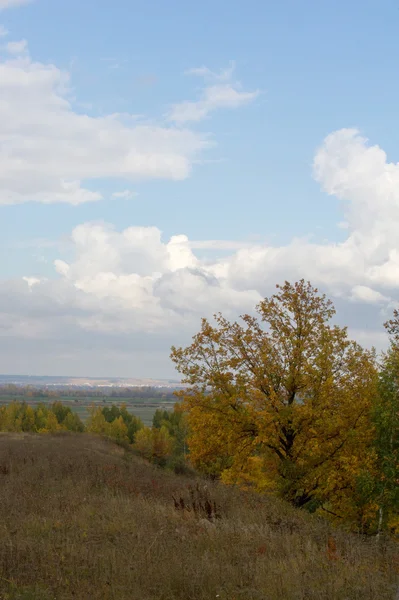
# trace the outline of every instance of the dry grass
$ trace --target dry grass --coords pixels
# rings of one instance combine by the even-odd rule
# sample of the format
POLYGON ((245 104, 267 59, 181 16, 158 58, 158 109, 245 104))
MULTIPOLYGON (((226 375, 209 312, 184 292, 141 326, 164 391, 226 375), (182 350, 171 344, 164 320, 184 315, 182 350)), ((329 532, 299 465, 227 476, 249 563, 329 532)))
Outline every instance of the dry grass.
POLYGON ((112 443, 85 434, 48 436, 1 434, 0 439, 0 598, 14 600, 86 599, 95 600, 204 600, 219 598, 225 600, 394 600, 397 582, 399 548, 392 543, 368 540, 330 529, 325 522, 294 510, 282 503, 210 483, 204 488, 204 482, 173 475, 148 465, 112 443))

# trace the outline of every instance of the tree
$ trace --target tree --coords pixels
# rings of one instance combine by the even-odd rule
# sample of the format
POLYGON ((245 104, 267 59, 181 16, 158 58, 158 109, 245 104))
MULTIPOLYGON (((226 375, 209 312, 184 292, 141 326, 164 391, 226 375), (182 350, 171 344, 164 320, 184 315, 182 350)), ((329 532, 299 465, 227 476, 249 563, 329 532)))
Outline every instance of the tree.
POLYGON ((128 428, 120 415, 120 417, 112 421, 112 423, 107 424, 108 426, 106 430, 106 435, 112 439, 118 442, 123 443, 129 443, 128 432, 128 428))
POLYGON ((135 442, 136 434, 145 426, 140 418, 133 415, 131 415, 131 418, 127 426, 127 432, 130 444, 132 444, 135 442))
POLYGON ((56 416, 52 411, 48 411, 45 427, 39 432, 44 433, 54 433, 62 428, 59 424, 56 416))
POLYGON ((118 406, 117 406, 113 404, 111 407, 104 407, 102 410, 102 414, 104 415, 105 419, 108 423, 112 423, 113 421, 121 416, 121 412, 118 406))
POLYGON ((144 427, 139 431, 137 432, 134 446, 141 456, 149 461, 152 457, 153 453, 153 437, 152 430, 148 427, 144 427))
POLYGON ((168 430, 164 425, 159 429, 152 429, 152 437, 153 441, 152 454, 152 461, 161 466, 165 466, 167 459, 172 455, 174 447, 174 441, 168 430))
POLYGON ((78 432, 80 433, 85 431, 85 427, 78 414, 70 411, 66 416, 62 424, 65 429, 69 431, 78 432))
POLYGON ((375 527, 377 533, 388 529, 398 532, 399 528, 399 311, 395 309, 393 318, 384 324, 390 336, 390 345, 388 350, 383 356, 379 379, 378 392, 373 405, 372 418, 375 433, 372 445, 375 453, 375 460, 374 469, 364 473, 361 482, 368 495, 368 499, 375 507, 377 513, 375 527))
POLYGON ((272 296, 263 300, 257 307, 258 318, 248 315, 241 316, 241 322, 230 322, 220 314, 215 315, 215 326, 203 318, 201 329, 187 348, 172 348, 171 357, 188 388, 180 393, 188 414, 190 459, 197 468, 231 483, 250 483, 259 489, 273 489, 297 506, 313 509, 328 500, 336 505, 342 503, 364 461, 363 450, 370 437, 369 413, 376 383, 375 355, 349 340, 346 329, 329 324, 335 312, 332 302, 302 279, 293 285, 287 282, 272 296))
POLYGON ((87 430, 88 432, 102 435, 106 435, 107 431, 107 422, 101 409, 101 408, 96 409, 93 405, 90 410, 90 416, 87 425, 87 430))
POLYGON ((122 403, 120 410, 120 415, 127 427, 127 433, 130 443, 133 444, 135 440, 136 433, 142 428, 144 427, 142 420, 134 415, 128 412, 127 407, 125 403, 122 403))
POLYGON ((32 432, 36 431, 35 422, 35 413, 32 407, 26 405, 22 419, 22 431, 27 432, 32 432))
POLYGON ((169 422, 169 412, 166 410, 161 409, 157 409, 154 414, 153 416, 152 425, 154 428, 160 429, 162 425, 166 422, 169 422))
POLYGON ((51 407, 51 410, 55 415, 59 424, 63 424, 63 423, 67 416, 69 414, 72 412, 70 408, 63 405, 60 401, 55 401, 57 402, 52 403, 50 409, 51 407))
POLYGON ((129 443, 133 444, 135 440, 135 435, 144 425, 140 418, 137 417, 128 412, 126 404, 125 403, 120 406, 113 405, 110 407, 104 407, 101 411, 107 423, 111 424, 115 421, 120 418, 122 419, 127 428, 127 434, 129 443))
POLYGON ((48 411, 44 404, 39 404, 35 411, 35 423, 36 431, 38 432, 44 429, 45 429, 47 416, 48 411))
POLYGON ((137 432, 134 447, 142 457, 161 466, 165 466, 167 460, 173 452, 174 444, 173 439, 170 435, 166 427, 162 426, 160 429, 154 428, 144 427, 137 432))
POLYGON ((399 347, 393 344, 384 358, 383 367, 380 377, 379 394, 373 410, 373 420, 375 428, 375 449, 377 457, 377 464, 376 491, 379 508, 378 533, 383 529, 392 528, 399 532, 399 347))

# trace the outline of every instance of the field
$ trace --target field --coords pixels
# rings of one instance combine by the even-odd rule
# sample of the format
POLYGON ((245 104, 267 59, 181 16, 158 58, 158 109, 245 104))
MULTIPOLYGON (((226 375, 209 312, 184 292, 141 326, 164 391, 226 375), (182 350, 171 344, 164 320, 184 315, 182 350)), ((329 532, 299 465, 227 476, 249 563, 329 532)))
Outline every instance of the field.
POLYGON ((121 405, 119 404, 126 403, 128 410, 136 416, 141 418, 145 425, 150 426, 152 422, 153 415, 158 408, 168 410, 172 410, 174 404, 177 399, 161 399, 160 397, 148 398, 126 398, 106 396, 94 396, 82 397, 60 396, 55 398, 19 396, 11 395, 0 396, 0 405, 8 404, 14 401, 25 402, 34 407, 41 403, 51 403, 57 400, 68 406, 79 415, 83 422, 86 422, 89 415, 89 410, 91 406, 102 407, 114 404, 121 405))
POLYGON ((5 600, 214 600, 394 600, 398 582, 398 547, 391 541, 364 538, 333 529, 325 521, 295 510, 281 502, 194 478, 180 477, 147 464, 119 446, 87 434, 69 435, 64 433, 55 436, 26 434, 0 434, 0 500, 2 511, 0 534, 0 599, 5 600))

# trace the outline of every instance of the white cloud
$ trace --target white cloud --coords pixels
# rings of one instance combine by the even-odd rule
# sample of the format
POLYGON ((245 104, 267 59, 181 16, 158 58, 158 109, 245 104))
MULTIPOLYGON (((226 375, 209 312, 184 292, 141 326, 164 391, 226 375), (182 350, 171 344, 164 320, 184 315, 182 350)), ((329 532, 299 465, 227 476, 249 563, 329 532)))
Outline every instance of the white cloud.
POLYGON ((7 43, 6 48, 7 52, 10 54, 18 55, 20 54, 24 54, 27 50, 28 49, 27 42, 26 40, 19 40, 21 41, 16 41, 7 43))
POLYGON ((5 26, 0 24, 0 38, 5 37, 7 36, 9 32, 8 31, 5 26))
POLYGON ((31 0, 0 0, 0 11, 9 8, 17 7, 20 6, 25 5, 31 2, 31 0))
POLYGON ((355 301, 358 301, 373 304, 378 304, 385 303, 389 302, 389 299, 376 290, 374 290, 367 286, 359 285, 355 285, 352 290, 352 294, 350 298, 355 301))
POLYGON ((23 280, 27 283, 29 287, 31 287, 40 283, 41 279, 34 277, 23 277, 23 280))
POLYGON ((223 250, 227 251, 236 250, 243 248, 250 248, 256 245, 252 242, 244 242, 233 240, 197 240, 189 242, 189 248, 196 250, 223 250))
POLYGON ((175 104, 171 108, 167 116, 170 121, 180 124, 199 121, 205 118, 211 113, 218 109, 225 108, 233 109, 238 108, 251 102, 259 95, 259 91, 246 92, 242 91, 240 83, 232 80, 234 69, 234 62, 228 68, 218 73, 214 73, 206 67, 191 69, 185 73, 204 77, 209 83, 203 90, 199 101, 187 101, 175 104))
POLYGON ((396 289, 399 281, 399 248, 397 232, 397 224, 399 217, 399 164, 388 162, 386 154, 378 145, 370 146, 367 139, 361 136, 356 129, 344 129, 328 135, 323 145, 317 152, 314 163, 314 172, 316 180, 320 182, 323 188, 328 194, 336 196, 345 202, 345 215, 348 226, 348 238, 345 244, 351 250, 346 260, 353 267, 362 260, 362 269, 360 273, 354 273, 354 280, 362 278, 365 285, 396 289))
POLYGON ((41 339, 56 336, 65 325, 71 330, 108 335, 145 334, 161 335, 175 330, 177 337, 190 326, 196 327, 199 315, 206 314, 211 315, 216 307, 222 305, 228 314, 236 314, 237 310, 244 308, 250 310, 260 297, 257 291, 233 289, 227 280, 218 279, 194 254, 186 235, 173 236, 167 241, 163 242, 160 230, 155 227, 130 227, 120 232, 105 223, 86 223, 75 228, 70 236, 75 258, 71 261, 55 259, 54 269, 59 278, 47 279, 25 276, 22 283, 5 281, 0 286, 0 334, 41 339))
POLYGON ((118 199, 118 198, 125 199, 131 199, 136 196, 137 196, 137 193, 131 190, 125 189, 127 190, 112 193, 112 197, 118 199))
POLYGON ((206 80, 227 81, 231 80, 235 70, 235 62, 231 60, 229 67, 228 67, 217 72, 212 71, 208 68, 204 66, 197 68, 193 68, 186 71, 186 75, 192 75, 202 77, 206 80))
MULTIPOLYGON (((132 115, 111 114, 107 116, 95 117, 75 111, 71 98, 69 74, 52 65, 33 61, 28 52, 25 41, 8 43, 8 51, 16 54, 0 60, 0 204, 17 204, 28 202, 80 204, 99 200, 104 196, 97 180, 108 178, 128 182, 146 179, 160 179, 182 180, 189 176, 194 163, 205 150, 212 146, 209 136, 180 127, 149 124, 132 115)), ((250 100, 252 96, 228 85, 220 84, 205 90, 206 112, 217 107, 238 106, 250 100)))

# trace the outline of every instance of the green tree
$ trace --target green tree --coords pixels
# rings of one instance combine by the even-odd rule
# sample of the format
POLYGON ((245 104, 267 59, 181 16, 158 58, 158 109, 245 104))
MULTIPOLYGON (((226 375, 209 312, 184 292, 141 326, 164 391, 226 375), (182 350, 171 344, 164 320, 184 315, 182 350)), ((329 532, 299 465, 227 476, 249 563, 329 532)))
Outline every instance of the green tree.
POLYGON ((59 424, 63 424, 68 414, 71 414, 72 412, 70 408, 63 405, 60 401, 55 401, 57 402, 52 403, 50 407, 50 409, 55 415, 59 424))
POLYGON ((36 431, 35 420, 35 414, 33 408, 27 405, 24 408, 24 412, 22 418, 22 431, 27 432, 34 432, 36 431))
POLYGON ((161 409, 157 409, 154 414, 153 416, 152 425, 154 428, 159 429, 166 423, 164 422, 169 422, 170 418, 169 412, 166 410, 161 409))
POLYGON ((107 423, 111 423, 115 420, 119 418, 121 415, 121 411, 119 407, 118 406, 113 404, 113 405, 109 407, 105 407, 102 409, 102 413, 104 416, 107 423))
POLYGON ((78 414, 71 411, 66 415, 63 421, 62 425, 66 430, 80 433, 85 431, 85 427, 78 414))
POLYGON ((370 497, 375 503, 378 508, 377 527, 377 533, 389 529, 399 533, 399 311, 395 310, 392 319, 384 324, 390 336, 390 347, 383 357, 379 380, 378 393, 373 407, 372 418, 375 431, 374 446, 376 458, 373 476, 368 478, 370 497))
POLYGON ((131 415, 131 418, 127 425, 127 432, 130 444, 134 443, 136 438, 136 434, 144 427, 144 424, 140 418, 133 415, 131 415))

